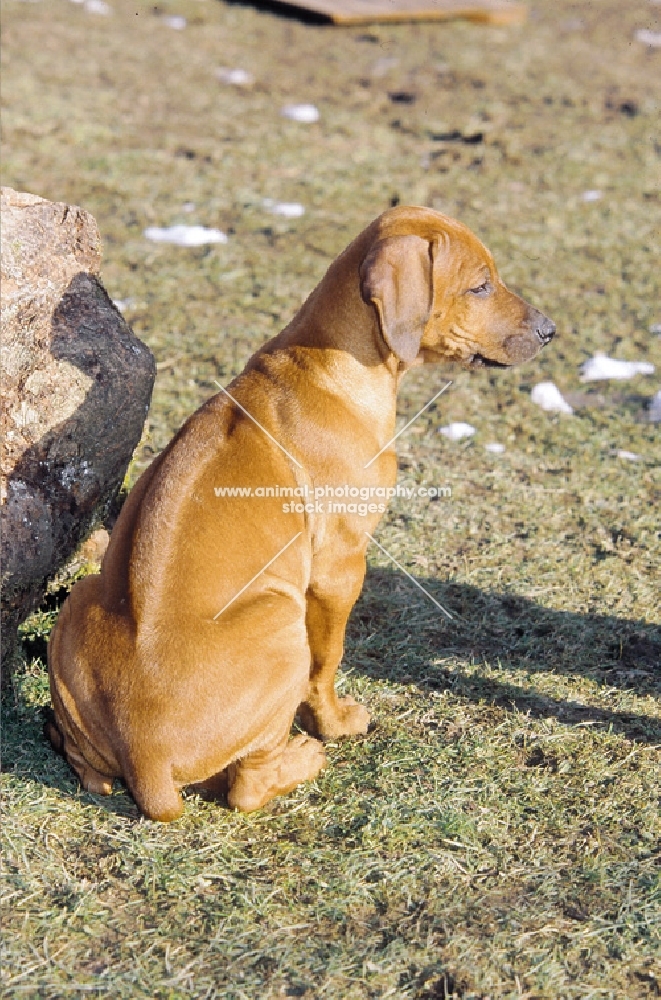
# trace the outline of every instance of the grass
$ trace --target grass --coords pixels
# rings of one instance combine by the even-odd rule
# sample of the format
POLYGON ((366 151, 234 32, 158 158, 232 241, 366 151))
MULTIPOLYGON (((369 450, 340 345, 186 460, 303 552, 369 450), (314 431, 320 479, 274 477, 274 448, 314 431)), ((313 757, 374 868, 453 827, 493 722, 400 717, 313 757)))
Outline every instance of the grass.
POLYGON ((115 0, 108 19, 61 0, 35 4, 3 3, 3 183, 88 208, 105 238, 103 281, 160 364, 148 425, 128 478, 133 481, 191 411, 238 371, 257 346, 280 329, 348 240, 393 200, 429 204, 463 219, 490 245, 506 281, 555 319, 559 337, 535 362, 507 374, 418 369, 406 381, 399 405, 404 423, 451 377, 452 387, 400 439, 400 482, 451 487, 451 498, 394 502, 376 537, 456 618, 450 622, 373 546, 365 589, 352 615, 340 687, 369 704, 375 723, 367 737, 328 746, 330 765, 318 780, 246 817, 189 793, 183 819, 169 826, 146 822, 121 786, 107 799, 88 795, 42 739, 40 707, 48 702, 43 647, 67 578, 59 579, 42 611, 27 623, 15 690, 3 707, 3 986, 11 997, 280 998, 415 998, 419 1000, 640 1000, 661 995, 660 862, 661 631, 658 624, 660 452, 657 431, 645 418, 658 376, 592 386, 579 381, 579 364, 595 351, 661 364, 659 271, 658 52, 633 41, 636 28, 653 27, 657 9, 645 1, 535 4, 527 27, 508 30, 453 24, 334 29, 287 20, 237 4, 183 0, 166 8, 189 17, 186 31, 173 31, 141 0, 115 0), (143 228, 179 222, 219 226, 230 234, 228 245, 188 250, 146 243, 143 228), (531 386, 552 378, 576 408, 572 417, 547 415, 530 402, 531 386), (313 101, 321 110, 320 124, 305 127, 279 118, 288 101, 313 101), (219 64, 251 70, 258 82, 246 91, 220 85, 212 73, 219 64), (304 203, 306 215, 290 221, 266 213, 263 198, 304 203), (468 420, 477 430, 468 442, 448 442, 438 428, 452 420, 468 420), (484 137, 478 144, 436 138, 453 130, 484 137), (489 440, 507 446, 502 456, 483 450, 489 440), (586 203, 582 193, 596 188, 602 199, 586 203))

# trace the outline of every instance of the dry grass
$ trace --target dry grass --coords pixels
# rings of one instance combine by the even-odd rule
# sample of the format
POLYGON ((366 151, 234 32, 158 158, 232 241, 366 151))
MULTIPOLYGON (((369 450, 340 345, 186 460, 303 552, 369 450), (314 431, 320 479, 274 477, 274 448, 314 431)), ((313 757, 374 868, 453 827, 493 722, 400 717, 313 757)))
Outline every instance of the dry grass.
POLYGON ((186 31, 173 31, 141 0, 115 0, 113 17, 95 16, 64 0, 35 4, 3 4, 4 183, 82 205, 96 215, 105 241, 104 282, 161 363, 147 433, 134 463, 133 480, 192 410, 242 366, 257 345, 281 328, 339 249, 391 200, 429 204, 462 218, 491 246, 506 280, 556 319, 560 336, 537 361, 515 372, 474 374, 430 370, 412 372, 400 401, 404 421, 452 376, 452 387, 400 441, 401 481, 451 486, 452 498, 393 504, 378 539, 458 619, 450 623, 374 548, 364 592, 351 620, 341 685, 369 703, 376 725, 366 738, 329 747, 331 765, 317 781, 247 818, 190 795, 184 817, 170 827, 145 822, 122 788, 105 800, 86 794, 42 740, 39 707, 48 701, 42 648, 58 598, 28 625, 16 696, 3 711, 4 988, 11 997, 318 998, 640 1000, 661 995, 660 890, 661 633, 658 627, 659 443, 644 411, 659 379, 582 386, 577 365, 594 351, 661 363, 659 277, 658 53, 632 41, 635 28, 653 27, 659 9, 644 0, 538 4, 523 30, 428 25, 339 30, 287 20, 240 5, 183 0, 166 8, 190 17, 186 31), (231 233, 228 245, 190 250, 153 246, 141 237, 145 225, 176 222, 217 225, 231 233), (548 416, 529 401, 531 385, 551 377, 577 406, 574 417, 548 416), (292 100, 318 103, 321 123, 306 127, 279 118, 280 105, 292 100), (246 91, 219 85, 212 72, 220 65, 245 67, 257 76, 246 91), (261 202, 269 198, 306 204, 300 221, 270 217, 261 202), (468 420, 478 431, 469 442, 450 443, 437 432, 449 420, 468 420), (434 138, 453 129, 485 136, 474 144, 434 138), (503 456, 483 451, 494 439, 508 446, 503 456), (591 188, 604 192, 596 203, 581 200, 591 188), (640 454, 637 463, 616 457, 622 449, 640 454))

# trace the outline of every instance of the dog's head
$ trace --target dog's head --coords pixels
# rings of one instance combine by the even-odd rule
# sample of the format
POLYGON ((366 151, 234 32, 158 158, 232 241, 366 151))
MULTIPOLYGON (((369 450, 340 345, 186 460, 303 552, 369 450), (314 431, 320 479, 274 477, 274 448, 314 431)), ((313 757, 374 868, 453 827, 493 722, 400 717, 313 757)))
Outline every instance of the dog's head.
POLYGON ((460 223, 428 209, 402 208, 386 213, 378 221, 376 238, 363 261, 360 270, 361 294, 365 302, 374 304, 380 332, 389 349, 405 364, 426 361, 454 360, 466 367, 507 367, 533 358, 555 335, 555 324, 543 314, 507 289, 498 274, 491 254, 472 232, 460 223))

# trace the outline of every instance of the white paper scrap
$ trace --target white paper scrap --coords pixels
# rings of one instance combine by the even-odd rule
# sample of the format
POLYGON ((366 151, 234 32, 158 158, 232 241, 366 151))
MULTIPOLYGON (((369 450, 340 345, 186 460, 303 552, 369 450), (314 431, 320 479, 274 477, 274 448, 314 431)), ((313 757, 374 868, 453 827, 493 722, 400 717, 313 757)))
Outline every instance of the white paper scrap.
POLYGON ((283 116, 292 120, 303 123, 313 123, 318 121, 320 116, 317 107, 311 104, 288 104, 282 108, 281 113, 283 116))
POLYGON ((119 299, 113 300, 113 305, 117 308, 119 312, 123 313, 132 308, 135 304, 135 300, 132 298, 128 298, 123 300, 119 299))
POLYGON ((632 461, 640 461, 640 455, 627 450, 617 450, 617 457, 621 459, 632 461))
POLYGON ((233 69, 225 67, 219 67, 215 73, 216 77, 222 82, 236 86, 251 86, 254 82, 254 78, 252 74, 247 71, 240 68, 233 69))
POLYGON ((277 202, 271 199, 263 199, 264 207, 274 214, 290 218, 295 218, 303 216, 305 212, 304 206, 298 203, 277 202))
POLYGON ((595 202, 601 199, 603 195, 601 190, 594 189, 590 189, 583 192, 581 197, 583 201, 587 203, 591 202, 595 202))
POLYGON ((581 368, 581 382, 611 379, 629 379, 638 374, 654 374, 655 366, 649 362, 632 362, 611 358, 601 353, 596 353, 592 358, 584 362, 581 368))
POLYGON ((640 29, 635 32, 636 40, 648 46, 657 48, 661 46, 661 32, 655 32, 648 29, 640 29))
POLYGON ((573 414, 573 409, 566 401, 555 384, 549 381, 539 383, 532 388, 530 400, 535 403, 547 412, 560 412, 568 414, 573 414))
POLYGON ((471 436, 476 433, 476 429, 468 423, 462 422, 454 422, 446 426, 440 428, 440 433, 449 439, 455 441, 471 436))
POLYGON ((399 59, 395 57, 382 57, 377 59, 372 68, 372 75, 376 77, 380 77, 384 76, 399 64, 399 59))
POLYGON ((187 22, 185 17, 178 15, 166 15, 162 17, 163 24, 175 30, 183 30, 187 27, 187 22))
POLYGON ((227 235, 220 230, 201 226, 175 225, 167 228, 149 227, 144 231, 144 235, 149 241, 170 243, 182 246, 198 246, 206 244, 227 243, 227 235))
POLYGON ((103 0, 85 0, 84 8, 87 12, 102 15, 110 15, 112 12, 112 7, 103 0))
POLYGON ((491 453, 496 454, 501 454, 506 451, 506 447, 502 443, 495 442, 491 443, 487 443, 485 446, 485 450, 491 453))

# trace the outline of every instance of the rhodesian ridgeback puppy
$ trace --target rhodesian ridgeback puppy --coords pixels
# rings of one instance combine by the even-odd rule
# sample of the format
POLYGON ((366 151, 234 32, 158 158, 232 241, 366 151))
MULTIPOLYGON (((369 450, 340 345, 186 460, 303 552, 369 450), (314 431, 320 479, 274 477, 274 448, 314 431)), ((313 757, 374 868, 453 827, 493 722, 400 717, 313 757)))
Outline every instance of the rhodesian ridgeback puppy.
POLYGON ((312 497, 341 486, 373 487, 372 498, 395 483, 397 461, 390 441, 395 432, 397 388, 407 368, 427 361, 455 361, 468 368, 507 367, 534 357, 556 332, 552 322, 505 287, 488 250, 464 225, 427 208, 398 207, 379 216, 335 261, 289 325, 252 357, 242 374, 194 413, 134 487, 113 530, 100 573, 77 582, 62 609, 49 643, 49 673, 55 720, 45 727, 55 748, 62 751, 88 791, 108 794, 114 778, 123 778, 142 812, 151 819, 171 821, 182 813, 181 787, 196 784, 225 789, 230 807, 251 811, 318 774, 326 762, 322 739, 367 732, 369 713, 350 697, 337 698, 333 681, 343 653, 345 626, 364 579, 366 547, 386 505, 371 503, 364 516, 349 504, 345 513, 329 513, 322 502, 283 503, 282 497, 312 497), (296 713, 308 735, 289 736, 296 713))

